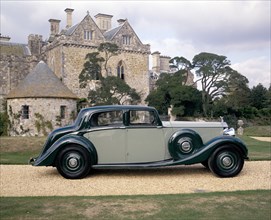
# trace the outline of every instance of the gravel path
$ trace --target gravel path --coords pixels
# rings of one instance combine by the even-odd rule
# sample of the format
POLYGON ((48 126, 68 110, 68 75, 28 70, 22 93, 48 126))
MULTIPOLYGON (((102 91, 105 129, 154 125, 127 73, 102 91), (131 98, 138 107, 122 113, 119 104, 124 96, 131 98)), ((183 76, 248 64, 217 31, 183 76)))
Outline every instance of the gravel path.
POLYGON ((271 142, 271 137, 257 137, 251 136, 251 138, 253 138, 257 140, 267 142, 271 142))
POLYGON ((238 177, 230 178, 219 178, 214 176, 206 169, 202 165, 184 166, 179 166, 168 168, 141 170, 104 170, 96 171, 91 175, 84 179, 76 180, 68 180, 59 175, 56 169, 51 167, 34 167, 30 165, 0 165, 1 182, 0 196, 87 196, 110 195, 128 195, 151 194, 170 194, 185 193, 202 192, 225 191, 247 190, 258 189, 270 189, 271 171, 271 161, 257 161, 251 162, 246 162, 243 170, 238 177))

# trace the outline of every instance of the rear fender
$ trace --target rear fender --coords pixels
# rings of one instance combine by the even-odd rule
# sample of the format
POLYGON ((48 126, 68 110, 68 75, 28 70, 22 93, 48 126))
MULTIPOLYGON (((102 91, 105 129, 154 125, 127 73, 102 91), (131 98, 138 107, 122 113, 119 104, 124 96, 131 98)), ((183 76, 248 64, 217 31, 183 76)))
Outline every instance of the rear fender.
POLYGON ((67 135, 62 137, 58 140, 50 147, 38 157, 35 161, 33 165, 36 166, 54 166, 55 159, 59 151, 64 147, 72 144, 79 145, 86 149, 89 153, 91 161, 91 165, 96 164, 98 159, 96 150, 93 144, 86 138, 85 137, 72 134, 67 135))

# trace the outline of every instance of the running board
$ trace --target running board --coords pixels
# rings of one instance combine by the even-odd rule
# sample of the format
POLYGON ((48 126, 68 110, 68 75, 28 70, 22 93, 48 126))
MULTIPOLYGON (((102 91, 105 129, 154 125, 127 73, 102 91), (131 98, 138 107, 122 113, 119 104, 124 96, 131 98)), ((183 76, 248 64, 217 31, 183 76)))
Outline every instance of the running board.
POLYGON ((169 160, 155 162, 141 163, 131 163, 113 164, 103 164, 93 165, 92 168, 95 169, 137 169, 152 168, 166 166, 172 165, 174 164, 174 160, 171 159, 169 160))

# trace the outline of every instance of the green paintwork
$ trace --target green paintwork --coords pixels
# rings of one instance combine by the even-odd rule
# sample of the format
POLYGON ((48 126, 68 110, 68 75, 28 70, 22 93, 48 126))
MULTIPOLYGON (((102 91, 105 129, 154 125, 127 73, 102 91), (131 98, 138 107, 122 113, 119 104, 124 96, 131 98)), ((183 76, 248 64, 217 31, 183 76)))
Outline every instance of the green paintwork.
POLYGON ((246 160, 248 152, 245 145, 240 139, 229 136, 220 136, 223 132, 223 128, 227 126, 225 123, 215 122, 217 123, 193 122, 162 122, 159 117, 157 112, 153 107, 139 106, 98 106, 81 110, 74 124, 74 125, 61 128, 54 130, 48 137, 43 149, 38 158, 34 160, 33 165, 38 166, 54 166, 56 158, 61 149, 71 145, 79 145, 85 148, 89 154, 92 168, 138 168, 153 167, 200 163, 206 161, 214 151, 216 149, 225 145, 232 145, 237 149, 246 160), (91 127, 90 121, 93 114, 111 111, 123 111, 123 124, 114 126, 91 127), (156 120, 155 124, 151 125, 139 125, 135 126, 130 124, 130 110, 137 111, 148 111, 153 112, 156 120), (188 153, 178 152, 178 139, 183 138, 189 138, 185 146, 189 148, 188 153))
POLYGON ((71 134, 68 134, 55 141, 53 145, 46 150, 47 151, 44 150, 41 154, 35 161, 33 165, 38 166, 54 166, 55 164, 55 159, 59 151, 60 150, 64 147, 70 145, 79 145, 85 148, 89 152, 92 165, 97 163, 97 153, 95 148, 91 142, 86 138, 83 137, 83 136, 71 134))

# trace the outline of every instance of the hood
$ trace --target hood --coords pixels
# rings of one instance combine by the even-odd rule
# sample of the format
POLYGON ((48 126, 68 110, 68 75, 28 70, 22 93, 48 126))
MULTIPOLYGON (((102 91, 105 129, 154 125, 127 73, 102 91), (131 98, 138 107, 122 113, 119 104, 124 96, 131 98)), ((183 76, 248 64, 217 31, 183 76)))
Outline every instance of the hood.
POLYGON ((162 122, 164 127, 182 128, 224 128, 222 129, 228 128, 228 126, 226 122, 200 122, 182 121, 164 121, 162 122))

